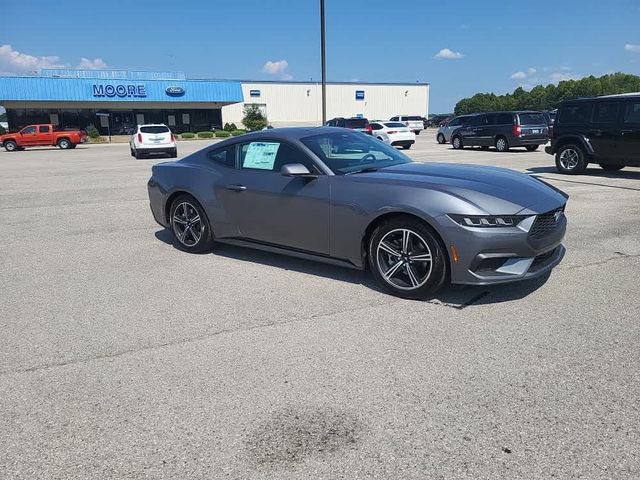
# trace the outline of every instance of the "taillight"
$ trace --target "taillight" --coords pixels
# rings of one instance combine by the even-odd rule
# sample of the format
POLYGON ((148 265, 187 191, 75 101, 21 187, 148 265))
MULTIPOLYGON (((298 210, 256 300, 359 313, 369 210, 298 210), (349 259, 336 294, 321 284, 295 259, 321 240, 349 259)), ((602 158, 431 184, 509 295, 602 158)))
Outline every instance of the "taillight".
POLYGON ((171 131, 170 133, 170 138, 171 142, 174 142, 174 135, 171 131))
POLYGON ((522 132, 521 126, 520 124, 516 124, 514 127, 514 135, 516 136, 520 136, 522 132))
POLYGON ((365 127, 366 130, 368 134, 372 134, 372 128, 370 124, 367 124, 365 127))
POLYGON ((137 138, 138 136, 138 141, 139 143, 143 143, 143 141, 141 133, 138 133, 137 138))
POLYGON ((388 131, 387 134, 392 135, 398 133, 397 131, 388 131))

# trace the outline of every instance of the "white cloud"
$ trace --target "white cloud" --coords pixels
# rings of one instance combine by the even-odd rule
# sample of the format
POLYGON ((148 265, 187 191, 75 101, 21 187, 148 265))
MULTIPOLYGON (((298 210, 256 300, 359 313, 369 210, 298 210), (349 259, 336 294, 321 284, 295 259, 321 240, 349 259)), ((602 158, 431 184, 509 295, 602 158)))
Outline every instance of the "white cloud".
POLYGON ((526 79, 527 75, 526 73, 522 71, 517 71, 519 72, 516 72, 511 75, 511 79, 518 80, 526 79))
POLYGON ((104 62, 102 58, 97 57, 92 60, 84 57, 82 57, 80 62, 77 68, 84 69, 89 69, 93 70, 98 69, 104 69, 109 66, 104 62))
POLYGON ((14 50, 12 46, 8 44, 4 44, 0 46, 0 71, 8 73, 32 73, 44 68, 62 68, 69 66, 61 62, 59 56, 35 56, 27 54, 14 50))
POLYGON ((435 56, 435 58, 440 59, 460 59, 464 57, 465 56, 461 52, 457 52, 453 51, 448 48, 442 48, 435 56))
POLYGON ((267 61, 262 68, 262 71, 266 73, 271 75, 282 74, 289 66, 287 60, 280 60, 278 61, 267 61))
POLYGON ((627 43, 624 47, 625 51, 627 51, 633 53, 640 53, 640 44, 631 44, 627 43))
POLYGON ((532 75, 536 73, 538 71, 534 68, 532 67, 527 70, 528 75, 532 75))
POLYGON ((569 80, 573 80, 577 78, 576 77, 570 73, 562 72, 554 72, 550 74, 549 78, 552 84, 553 83, 558 83, 561 81, 569 80))

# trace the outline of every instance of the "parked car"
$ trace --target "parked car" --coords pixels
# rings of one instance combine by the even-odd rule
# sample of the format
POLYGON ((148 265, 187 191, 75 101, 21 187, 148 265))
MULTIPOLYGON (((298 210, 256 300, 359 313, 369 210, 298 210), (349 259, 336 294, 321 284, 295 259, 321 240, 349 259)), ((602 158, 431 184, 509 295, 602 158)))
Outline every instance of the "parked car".
POLYGON ((390 118, 389 121, 396 122, 401 122, 417 135, 424 129, 423 121, 421 116, 398 115, 390 118))
POLYGON ((640 166, 640 95, 619 95, 577 99, 564 102, 560 105, 554 126, 551 144, 544 151, 555 156, 555 163, 559 172, 569 174, 578 174, 584 172, 589 163, 598 163, 603 170, 612 171, 620 170, 626 166, 640 166))
POLYGON ((548 142, 548 126, 543 114, 535 111, 516 111, 514 112, 494 112, 475 115, 463 126, 453 132, 451 141, 454 149, 461 149, 468 146, 478 146, 486 148, 493 146, 500 152, 506 152, 512 147, 524 147, 529 151, 535 151, 542 145, 548 142))
POLYGON ((438 130, 436 135, 436 139, 438 143, 443 144, 450 142, 452 133, 457 129, 462 126, 466 125, 466 124, 473 115, 465 115, 463 116, 455 117, 449 122, 441 126, 438 130))
POLYGON ((131 155, 138 159, 151 155, 167 155, 172 158, 177 158, 177 148, 174 135, 166 125, 162 124, 148 124, 146 125, 138 125, 134 131, 130 139, 130 145, 131 155))
POLYGON ((166 162, 153 166, 148 188, 151 210, 156 222, 172 231, 176 247, 192 254, 209 250, 215 242, 244 246, 359 269, 370 269, 377 281, 390 293, 406 298, 421 299, 432 297, 445 282, 485 285, 531 279, 551 271, 566 253, 562 243, 566 228, 565 207, 568 196, 533 176, 493 167, 414 162, 409 157, 373 137, 334 127, 276 129, 251 133, 213 144, 176 162, 166 162))
POLYGON ((359 131, 363 133, 371 135, 372 131, 371 126, 367 118, 359 117, 355 117, 347 118, 339 117, 327 121, 325 125, 328 126, 346 128, 353 130, 359 131))
POLYGON ((415 142, 415 134, 407 127, 403 123, 397 122, 372 122, 371 124, 373 136, 384 141, 384 135, 388 139, 387 143, 393 146, 398 146, 404 149, 410 149, 415 142))
POLYGON ((14 133, 10 133, 0 136, 0 145, 4 146, 5 150, 9 152, 23 150, 27 147, 44 146, 57 146, 62 149, 74 149, 78 144, 87 142, 87 133, 83 130, 73 130, 55 131, 53 124, 37 124, 27 126, 14 133))

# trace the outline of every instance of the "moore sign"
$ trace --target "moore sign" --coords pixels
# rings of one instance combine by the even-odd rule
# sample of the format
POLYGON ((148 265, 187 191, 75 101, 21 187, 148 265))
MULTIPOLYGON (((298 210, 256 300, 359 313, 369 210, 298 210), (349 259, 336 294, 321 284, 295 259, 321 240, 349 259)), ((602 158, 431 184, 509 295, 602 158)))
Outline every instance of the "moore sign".
POLYGON ((144 85, 122 84, 108 84, 104 85, 98 84, 94 84, 92 87, 93 97, 122 97, 120 98, 128 97, 147 97, 146 87, 144 85))

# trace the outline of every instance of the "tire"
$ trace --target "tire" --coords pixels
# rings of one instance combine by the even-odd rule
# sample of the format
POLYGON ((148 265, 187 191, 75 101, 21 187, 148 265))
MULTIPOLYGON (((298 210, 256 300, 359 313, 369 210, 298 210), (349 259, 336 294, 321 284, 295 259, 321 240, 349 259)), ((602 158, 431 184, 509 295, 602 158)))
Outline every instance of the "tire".
POLYGON ((437 142, 440 144, 445 144, 446 142, 446 140, 443 134, 441 133, 437 135, 437 142))
POLYGON ((454 136, 451 141, 452 147, 455 149, 464 149, 464 146, 461 137, 457 136, 454 136))
POLYGON ((557 170, 561 173, 566 174, 581 174, 586 170, 587 164, 584 152, 580 146, 573 144, 565 144, 557 152, 555 161, 557 170))
POLYGON ((400 216, 384 222, 375 229, 368 246, 368 254, 369 266, 374 277, 381 286, 390 293, 396 296, 409 299, 424 300, 431 298, 440 289, 447 279, 447 259, 444 247, 435 232, 426 224, 412 217, 400 216), (405 241, 405 234, 409 241, 405 241))
POLYGON ((498 152, 505 152, 509 151, 509 145, 507 139, 501 136, 496 138, 494 146, 498 152))
POLYGON ((75 144, 71 143, 69 148, 71 149, 75 149, 77 146, 77 144, 75 144))
POLYGON ((60 149, 70 149, 71 147, 71 142, 66 138, 62 138, 58 140, 57 145, 60 149))
POLYGON ((4 142, 4 147, 7 152, 13 152, 18 150, 19 148, 16 142, 12 140, 8 140, 4 142))
POLYGON ((171 229, 176 247, 189 253, 202 253, 211 249, 213 242, 213 236, 207 216, 200 204, 190 195, 185 194, 177 197, 173 202, 171 206, 169 220, 171 229))
POLYGON ((174 151, 170 153, 169 157, 172 158, 177 158, 177 151, 174 151))
POLYGON ((600 166, 603 170, 608 171, 618 171, 623 169, 624 167, 624 165, 618 165, 604 164, 600 164, 600 166))
POLYGON ((140 159, 144 158, 143 154, 142 153, 137 151, 136 149, 134 152, 134 155, 136 159, 140 159))
POLYGON ((402 149, 407 150, 409 150, 411 148, 411 144, 406 144, 408 145, 402 145, 402 149))
POLYGON ((527 151, 532 152, 538 150, 539 146, 540 145, 529 145, 525 147, 527 151))
POLYGON ((130 154, 133 158, 134 157, 136 156, 133 149, 130 147, 130 154))
POLYGON ((415 133, 415 135, 420 135, 421 131, 419 130, 417 130, 413 133, 415 133))

